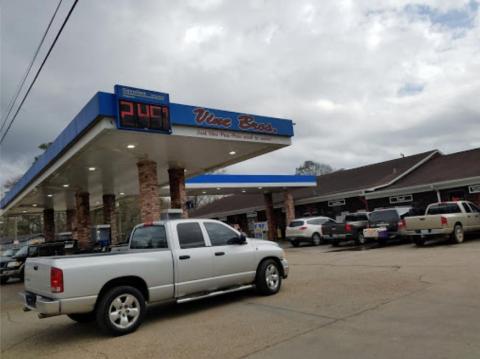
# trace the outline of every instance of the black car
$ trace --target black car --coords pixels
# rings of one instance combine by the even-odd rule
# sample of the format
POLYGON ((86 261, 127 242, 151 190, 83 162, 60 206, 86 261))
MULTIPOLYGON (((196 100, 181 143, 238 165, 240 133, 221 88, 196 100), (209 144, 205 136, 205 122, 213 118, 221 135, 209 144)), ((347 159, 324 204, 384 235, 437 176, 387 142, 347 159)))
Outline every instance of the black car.
POLYGON ((56 241, 52 242, 47 242, 39 244, 26 245, 22 247, 11 257, 7 260, 5 264, 3 262, 0 271, 0 283, 5 284, 11 278, 20 278, 22 281, 24 277, 24 266, 28 257, 63 255, 73 253, 76 249, 76 242, 72 241, 56 241))
POLYGON ((327 239, 329 239, 333 246, 338 246, 341 242, 346 241, 354 240, 357 245, 364 244, 365 240, 363 234, 363 229, 367 228, 369 219, 367 212, 359 212, 355 213, 347 214, 343 222, 331 223, 324 224, 322 228, 323 234, 327 239))
POLYGON ((368 228, 364 229, 363 233, 366 240, 373 240, 377 241, 381 244, 385 244, 389 239, 398 238, 408 238, 408 233, 405 227, 405 217, 411 215, 412 211, 412 207, 396 207, 390 208, 377 209, 370 213, 369 218, 368 228))

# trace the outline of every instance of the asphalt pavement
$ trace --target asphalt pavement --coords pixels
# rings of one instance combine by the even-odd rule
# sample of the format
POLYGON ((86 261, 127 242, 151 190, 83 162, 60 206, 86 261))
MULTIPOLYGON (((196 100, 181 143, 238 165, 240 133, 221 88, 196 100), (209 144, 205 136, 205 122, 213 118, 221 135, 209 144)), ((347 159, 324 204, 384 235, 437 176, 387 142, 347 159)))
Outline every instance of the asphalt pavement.
POLYGON ((158 305, 150 307, 146 320, 136 333, 121 337, 109 337, 100 333, 94 324, 78 324, 63 316, 40 319, 32 312, 23 312, 17 293, 22 290, 22 283, 10 283, 1 287, 1 310, 0 341, 2 358, 83 358, 291 358, 463 358, 480 358, 480 239, 468 241, 460 245, 433 244, 422 248, 399 243, 385 247, 368 246, 364 249, 347 246, 335 249, 330 246, 287 248, 287 255, 291 268, 291 275, 283 284, 282 290, 275 296, 261 297, 250 291, 179 305, 158 305))

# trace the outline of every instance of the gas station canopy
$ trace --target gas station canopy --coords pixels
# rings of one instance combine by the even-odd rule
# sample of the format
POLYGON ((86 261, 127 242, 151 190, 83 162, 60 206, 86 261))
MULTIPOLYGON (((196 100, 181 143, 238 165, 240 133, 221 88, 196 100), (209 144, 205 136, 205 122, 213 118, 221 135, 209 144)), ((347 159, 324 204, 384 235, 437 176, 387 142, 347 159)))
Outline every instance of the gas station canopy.
MULTIPOLYGON (((74 207, 74 193, 80 191, 90 192, 90 200, 93 205, 101 203, 103 194, 132 195, 139 193, 137 163, 143 159, 157 162, 158 186, 163 187, 169 184, 168 168, 184 168, 188 178, 261 155, 289 145, 293 136, 293 124, 291 120, 252 115, 202 107, 171 103, 168 94, 116 85, 114 93, 98 92, 66 127, 47 150, 31 167, 10 191, 6 193, 0 204, 2 214, 9 215, 41 212, 45 208, 64 210, 74 207)), ((199 184, 202 177, 187 182, 192 189, 199 184)), ((269 185, 256 182, 253 178, 252 186, 257 188, 269 185)))
MULTIPOLYGON (((248 175, 226 174, 204 174, 186 180, 186 189, 189 196, 204 195, 252 194, 256 194, 268 192, 280 192, 289 189, 311 187, 317 186, 316 176, 302 175, 248 175)), ((162 187, 160 194, 166 197, 169 193, 169 187, 162 187)))

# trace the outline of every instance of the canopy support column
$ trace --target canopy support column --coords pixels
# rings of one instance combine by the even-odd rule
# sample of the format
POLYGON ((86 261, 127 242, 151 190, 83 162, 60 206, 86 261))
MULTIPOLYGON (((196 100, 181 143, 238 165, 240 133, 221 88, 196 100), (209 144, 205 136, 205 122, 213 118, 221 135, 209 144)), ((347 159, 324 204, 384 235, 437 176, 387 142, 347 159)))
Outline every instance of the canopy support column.
POLYGON ((44 209, 43 212, 43 222, 45 241, 54 241, 55 237, 55 228, 54 213, 54 209, 50 208, 48 209, 44 209))
POLYGON ((273 202, 273 198, 272 193, 264 193, 265 208, 268 226, 268 239, 272 241, 278 240, 277 239, 277 229, 275 216, 274 211, 273 202))
POLYGON ((78 241, 78 245, 80 249, 88 249, 91 244, 91 223, 89 201, 89 192, 75 192, 76 218, 76 227, 74 228, 73 235, 74 239, 78 241))
POLYGON ((142 223, 143 222, 152 222, 160 219, 160 210, 158 188, 157 166, 156 162, 149 160, 142 160, 137 163, 139 187, 140 213, 142 223))
POLYGON ((185 177, 185 170, 182 168, 171 168, 168 170, 169 178, 169 183, 171 202, 171 208, 180 209, 182 210, 182 218, 188 218, 188 214, 187 209, 186 202, 185 177))
POLYGON ((116 198, 114 194, 104 194, 102 198, 103 200, 103 214, 104 224, 109 224, 110 226, 111 238, 112 244, 116 244, 118 242, 116 216, 116 210, 115 206, 116 202, 116 198))
POLYGON ((286 226, 295 219, 295 209, 293 196, 290 190, 289 191, 288 189, 284 191, 284 205, 286 220, 286 226))

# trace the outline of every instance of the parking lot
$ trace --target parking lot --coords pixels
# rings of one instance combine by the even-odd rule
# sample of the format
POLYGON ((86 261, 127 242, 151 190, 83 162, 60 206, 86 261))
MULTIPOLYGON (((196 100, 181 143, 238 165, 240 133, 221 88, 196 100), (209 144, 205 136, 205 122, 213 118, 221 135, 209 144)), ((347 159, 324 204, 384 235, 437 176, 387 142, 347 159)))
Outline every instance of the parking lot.
POLYGON ((480 240, 471 240, 459 245, 433 244, 419 249, 410 244, 398 244, 380 248, 370 247, 365 250, 357 250, 352 247, 333 248, 329 246, 288 248, 287 255, 292 271, 278 295, 258 298, 253 292, 235 293, 222 297, 180 305, 159 305, 150 308, 145 322, 138 331, 128 336, 112 338, 102 335, 93 324, 78 324, 63 316, 39 320, 33 312, 23 312, 17 294, 23 288, 20 283, 7 284, 1 288, 1 350, 2 358, 205 358, 319 358, 480 358, 480 240))

